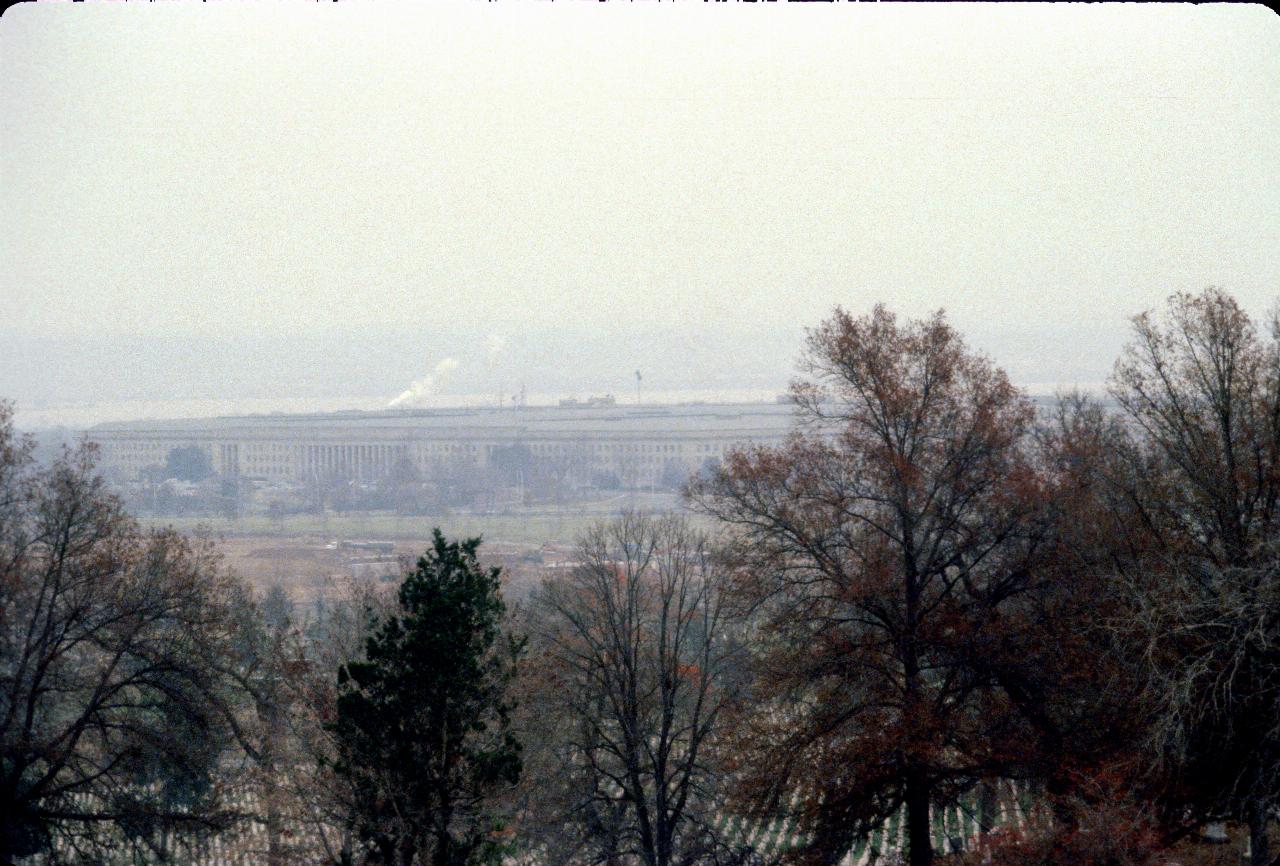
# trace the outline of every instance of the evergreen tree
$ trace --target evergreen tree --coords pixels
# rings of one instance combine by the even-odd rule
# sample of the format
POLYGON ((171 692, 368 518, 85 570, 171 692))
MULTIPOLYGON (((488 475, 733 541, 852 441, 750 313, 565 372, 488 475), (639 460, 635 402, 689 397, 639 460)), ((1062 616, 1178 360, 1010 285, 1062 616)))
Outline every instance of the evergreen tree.
POLYGON ((350 786, 355 834, 366 849, 366 862, 377 864, 451 866, 496 862, 502 855, 492 797, 518 780, 522 766, 520 745, 510 730, 509 716, 513 706, 506 693, 525 642, 502 631, 505 607, 500 595, 500 568, 483 569, 476 560, 479 538, 450 543, 435 529, 433 546, 400 585, 397 612, 376 625, 366 643, 365 659, 341 666, 334 729, 339 748, 335 770, 350 786))

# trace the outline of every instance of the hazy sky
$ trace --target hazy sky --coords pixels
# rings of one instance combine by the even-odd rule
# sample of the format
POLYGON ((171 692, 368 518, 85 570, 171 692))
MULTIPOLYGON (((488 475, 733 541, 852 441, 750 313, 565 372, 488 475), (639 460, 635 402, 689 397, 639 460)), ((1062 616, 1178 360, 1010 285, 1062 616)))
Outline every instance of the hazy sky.
MULTIPOLYGON (((480 366, 491 334, 553 370, 566 342, 599 347, 577 370, 631 370, 670 359, 674 347, 709 340, 688 381, 730 380, 737 365, 785 383, 798 334, 838 303, 859 311, 880 299, 911 315, 943 306, 975 341, 1027 382, 1104 378, 1129 316, 1174 291, 1221 284, 1259 313, 1280 294, 1280 18, 1256 5, 735 5, 350 2, 334 4, 19 4, 0 17, 0 391, 28 402, 185 394, 225 397, 285 391, 308 368, 330 393, 398 393, 448 354, 480 366), (375 369, 356 368, 392 343, 398 350, 375 369)), ((601 375, 563 370, 552 388, 593 387, 601 375)))

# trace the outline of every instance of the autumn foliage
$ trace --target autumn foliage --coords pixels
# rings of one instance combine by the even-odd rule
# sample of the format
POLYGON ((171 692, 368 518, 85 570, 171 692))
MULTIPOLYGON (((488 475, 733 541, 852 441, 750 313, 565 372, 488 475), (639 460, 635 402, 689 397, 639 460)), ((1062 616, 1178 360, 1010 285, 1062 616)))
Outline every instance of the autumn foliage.
POLYGON ((805 830, 792 860, 817 863, 839 859, 854 840, 904 810, 910 864, 924 866, 936 857, 930 807, 951 803, 987 781, 1018 778, 1037 793, 1035 819, 976 840, 990 862, 1141 864, 1210 820, 1235 819, 1250 825, 1254 866, 1267 866, 1267 817, 1277 794, 1280 607, 1276 592, 1276 510, 1280 505, 1280 328, 1266 342, 1229 295, 1175 295, 1164 315, 1142 315, 1112 382, 1117 410, 1071 394, 1041 413, 986 357, 968 348, 941 315, 903 322, 881 305, 860 318, 839 309, 810 333, 793 393, 800 429, 784 446, 742 448, 688 486, 692 506, 719 521, 739 562, 731 594, 753 636, 748 711, 730 717, 738 807, 761 820, 785 814, 805 830))
POLYGON ((744 561, 735 590, 760 630, 754 711, 737 726, 743 754, 757 756, 741 768, 744 804, 760 813, 791 809, 811 834, 806 856, 821 863, 904 806, 913 866, 931 863, 930 804, 953 798, 980 779, 1012 772, 1041 734, 1019 705, 1031 688, 1018 668, 1037 615, 1033 599, 1051 543, 1050 487, 1033 458, 1033 406, 986 358, 970 350, 941 316, 904 324, 882 306, 869 315, 858 319, 840 310, 810 334, 802 369, 809 375, 792 386, 803 427, 784 447, 740 450, 689 489, 694 505, 727 526, 744 561))

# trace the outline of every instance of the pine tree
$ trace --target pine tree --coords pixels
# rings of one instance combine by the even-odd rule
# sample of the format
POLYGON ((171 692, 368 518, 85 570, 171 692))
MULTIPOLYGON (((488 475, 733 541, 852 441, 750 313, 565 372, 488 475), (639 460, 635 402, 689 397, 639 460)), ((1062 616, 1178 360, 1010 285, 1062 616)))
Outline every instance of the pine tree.
POLYGON ((340 667, 334 732, 340 748, 334 771, 349 784, 355 835, 365 845, 368 863, 408 866, 415 863, 450 866, 495 862, 502 854, 492 797, 519 780, 522 749, 510 729, 508 689, 524 641, 502 631, 505 607, 500 595, 500 568, 482 568, 475 558, 480 538, 450 543, 435 529, 434 543, 399 588, 398 611, 375 626, 366 643, 365 658, 340 667))

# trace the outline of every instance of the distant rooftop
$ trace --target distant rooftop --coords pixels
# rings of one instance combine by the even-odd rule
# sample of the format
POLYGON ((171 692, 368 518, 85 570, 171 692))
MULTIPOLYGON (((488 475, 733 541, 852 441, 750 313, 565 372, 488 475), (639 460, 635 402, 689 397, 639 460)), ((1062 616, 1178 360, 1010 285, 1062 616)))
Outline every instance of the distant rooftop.
MULTIPOLYGON (((348 410, 301 414, 274 413, 200 418, 148 420, 102 423, 91 428, 90 433, 169 434, 234 436, 240 433, 257 436, 342 431, 420 432, 457 435, 512 434, 570 434, 720 433, 728 435, 736 431, 783 432, 792 425, 796 406, 788 401, 743 403, 691 403, 642 405, 572 404, 556 406, 389 409, 372 411, 348 410)), ((1033 397, 1032 402, 1042 408, 1055 404, 1054 397, 1033 397)))
POLYGON ((762 402, 758 403, 702 403, 659 405, 604 405, 534 406, 519 408, 392 409, 375 411, 356 410, 305 414, 262 414, 189 419, 169 419, 102 423, 91 428, 92 432, 198 433, 207 431, 224 435, 240 430, 256 432, 302 432, 334 427, 388 430, 520 430, 554 432, 638 432, 662 430, 667 432, 748 429, 786 429, 793 419, 794 405, 762 402))

